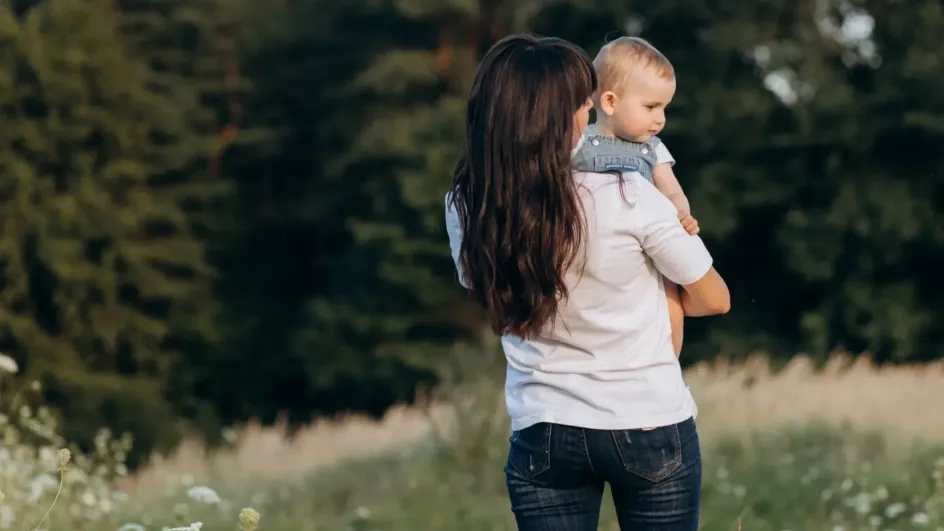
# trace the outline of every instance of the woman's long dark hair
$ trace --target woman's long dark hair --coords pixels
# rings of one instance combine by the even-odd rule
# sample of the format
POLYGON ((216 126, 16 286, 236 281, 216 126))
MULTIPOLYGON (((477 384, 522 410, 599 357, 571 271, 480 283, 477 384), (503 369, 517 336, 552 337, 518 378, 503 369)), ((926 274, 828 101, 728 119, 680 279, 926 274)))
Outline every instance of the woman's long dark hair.
POLYGON ((559 302, 569 294, 564 275, 580 255, 585 234, 585 221, 571 167, 571 153, 575 140, 574 115, 596 89, 597 83, 591 60, 582 49, 562 39, 514 35, 497 42, 483 58, 472 87, 467 109, 467 142, 455 169, 451 194, 463 231, 460 258, 467 285, 488 314, 494 332, 531 338, 556 316, 559 302))

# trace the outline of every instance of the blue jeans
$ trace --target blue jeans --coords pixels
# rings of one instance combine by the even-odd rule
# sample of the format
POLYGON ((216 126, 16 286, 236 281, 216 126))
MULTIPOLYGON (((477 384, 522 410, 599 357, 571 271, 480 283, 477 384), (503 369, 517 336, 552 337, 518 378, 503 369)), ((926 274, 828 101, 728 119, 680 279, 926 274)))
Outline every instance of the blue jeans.
POLYGON ((696 531, 698 526, 702 469, 699 441, 694 420, 689 419, 678 424, 649 430, 594 430, 555 424, 541 423, 513 433, 505 470, 511 505, 520 531, 597 531, 605 482, 609 483, 620 527, 623 531, 696 531))

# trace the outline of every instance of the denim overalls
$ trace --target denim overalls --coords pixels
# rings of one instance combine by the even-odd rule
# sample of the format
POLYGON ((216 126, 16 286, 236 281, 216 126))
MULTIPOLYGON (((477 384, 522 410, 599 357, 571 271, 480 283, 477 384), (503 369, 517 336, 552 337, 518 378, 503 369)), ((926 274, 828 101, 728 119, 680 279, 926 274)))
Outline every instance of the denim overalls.
POLYGON ((647 142, 636 142, 597 134, 595 125, 591 125, 586 128, 583 142, 571 161, 575 170, 600 173, 616 171, 625 172, 638 172, 649 181, 653 183, 653 168, 656 164, 656 148, 661 142, 655 135, 647 142))

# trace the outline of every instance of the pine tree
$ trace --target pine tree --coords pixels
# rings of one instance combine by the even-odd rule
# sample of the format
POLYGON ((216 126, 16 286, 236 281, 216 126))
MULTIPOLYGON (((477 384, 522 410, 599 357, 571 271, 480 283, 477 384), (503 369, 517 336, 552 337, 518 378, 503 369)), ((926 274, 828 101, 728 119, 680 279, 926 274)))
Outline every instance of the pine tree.
POLYGON ((348 399, 381 410, 393 400, 409 399, 417 386, 430 384, 449 362, 442 354, 455 340, 474 337, 482 327, 481 313, 458 285, 444 232, 444 199, 464 136, 466 99, 479 57, 491 43, 509 30, 525 28, 538 2, 471 2, 461 0, 442 2, 404 1, 377 4, 373 16, 386 20, 383 31, 373 35, 376 56, 355 78, 350 89, 358 105, 349 111, 360 128, 335 168, 339 179, 357 184, 353 200, 359 204, 346 215, 355 244, 332 271, 333 288, 316 295, 309 304, 309 326, 300 330, 293 345, 299 357, 306 357, 308 370, 319 386, 336 390, 348 399))
POLYGON ((944 26, 944 6, 933 0, 918 2, 905 10, 883 1, 807 0, 792 3, 686 0, 629 4, 628 25, 658 46, 674 63, 680 83, 664 136, 677 159, 676 171, 690 198, 720 270, 729 280, 734 297, 732 314, 724 319, 692 320, 684 360, 713 357, 720 351, 741 356, 763 349, 785 357, 802 350, 823 358, 836 348, 873 355, 877 361, 939 358, 940 331, 932 324, 940 318, 940 289, 932 264, 941 261, 942 224, 934 212, 942 197, 941 174, 944 162, 935 146, 941 144, 942 73, 937 64, 940 28, 944 26))
POLYGON ((461 138, 462 85, 474 71, 476 58, 493 39, 525 27, 538 33, 570 38, 593 54, 606 38, 637 32, 657 45, 674 62, 680 81, 665 137, 679 162, 676 169, 703 221, 704 235, 733 286, 736 307, 746 309, 722 320, 692 320, 687 360, 715 356, 720 349, 743 356, 758 348, 789 354, 804 349, 824 356, 837 347, 873 354, 878 360, 939 357, 935 344, 940 289, 926 266, 940 258, 941 223, 933 213, 941 196, 941 158, 930 147, 940 142, 941 70, 935 66, 935 36, 944 23, 944 6, 931 0, 907 10, 894 9, 883 2, 807 1, 790 4, 692 0, 603 4, 574 0, 550 3, 401 1, 392 5, 390 45, 358 79, 368 102, 363 131, 351 154, 350 174, 368 175, 362 190, 373 206, 351 222, 359 243, 347 262, 344 286, 357 285, 361 291, 336 296, 343 304, 314 306, 325 329, 316 336, 323 339, 357 321, 346 337, 379 366, 404 358, 413 368, 434 364, 437 348, 423 350, 429 339, 455 338, 437 324, 465 314, 449 289, 451 271, 437 223, 451 162, 461 138), (867 29, 854 30, 856 19, 867 29))
POLYGON ((193 177, 203 172, 210 144, 193 119, 206 114, 197 95, 163 79, 122 35, 124 19, 109 0, 47 0, 18 18, 7 6, 0 7, 0 157, 0 287, 0 331, 3 349, 21 361, 27 378, 39 378, 66 421, 67 435, 88 443, 95 429, 105 426, 134 432, 139 452, 174 442, 178 420, 165 395, 169 371, 182 354, 169 341, 173 336, 211 339, 213 330, 212 272, 188 210, 220 191, 193 177))

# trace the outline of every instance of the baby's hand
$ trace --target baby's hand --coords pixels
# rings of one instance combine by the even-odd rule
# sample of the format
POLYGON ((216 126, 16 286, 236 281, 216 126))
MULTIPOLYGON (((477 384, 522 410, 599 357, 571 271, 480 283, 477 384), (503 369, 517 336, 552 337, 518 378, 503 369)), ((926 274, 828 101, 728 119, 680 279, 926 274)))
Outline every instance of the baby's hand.
POLYGON ((691 235, 696 235, 700 232, 698 221, 687 212, 679 209, 678 214, 681 223, 684 229, 691 235))

